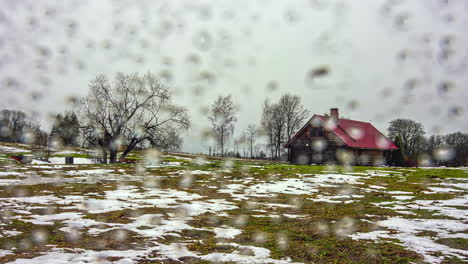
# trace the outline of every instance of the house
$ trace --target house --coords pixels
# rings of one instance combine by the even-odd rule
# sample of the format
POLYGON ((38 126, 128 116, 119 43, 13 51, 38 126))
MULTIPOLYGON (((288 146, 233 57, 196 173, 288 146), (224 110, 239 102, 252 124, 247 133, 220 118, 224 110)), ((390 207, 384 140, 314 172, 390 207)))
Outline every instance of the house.
POLYGON ((283 146, 288 149, 288 160, 293 163, 300 164, 313 164, 331 163, 365 165, 381 165, 387 163, 392 151, 399 149, 394 143, 380 132, 370 123, 342 118, 339 117, 339 112, 337 108, 332 108, 329 115, 313 115, 311 119, 283 146))

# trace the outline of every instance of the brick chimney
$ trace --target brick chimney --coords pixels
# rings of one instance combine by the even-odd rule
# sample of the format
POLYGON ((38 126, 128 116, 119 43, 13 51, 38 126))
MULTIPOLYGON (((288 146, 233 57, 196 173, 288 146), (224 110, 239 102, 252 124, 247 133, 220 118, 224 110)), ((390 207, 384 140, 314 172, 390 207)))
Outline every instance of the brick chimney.
POLYGON ((339 118, 339 112, 338 108, 331 108, 330 111, 330 117, 335 120, 338 120, 339 118))

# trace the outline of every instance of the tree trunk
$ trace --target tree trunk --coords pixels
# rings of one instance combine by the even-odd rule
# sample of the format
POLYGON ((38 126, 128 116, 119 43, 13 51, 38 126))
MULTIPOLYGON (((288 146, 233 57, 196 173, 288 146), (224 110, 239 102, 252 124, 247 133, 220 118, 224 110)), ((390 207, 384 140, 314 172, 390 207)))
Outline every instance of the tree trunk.
POLYGON ((100 148, 102 148, 103 156, 101 160, 101 163, 107 164, 107 152, 106 148, 102 147, 100 148))
POLYGON ((138 144, 144 140, 146 139, 142 138, 139 138, 141 139, 132 139, 130 143, 129 143, 124 151, 120 156, 119 158, 119 162, 123 162, 123 161, 126 157, 138 144))
POLYGON ((110 150, 109 159, 109 163, 117 163, 117 158, 118 150, 113 148, 110 150))

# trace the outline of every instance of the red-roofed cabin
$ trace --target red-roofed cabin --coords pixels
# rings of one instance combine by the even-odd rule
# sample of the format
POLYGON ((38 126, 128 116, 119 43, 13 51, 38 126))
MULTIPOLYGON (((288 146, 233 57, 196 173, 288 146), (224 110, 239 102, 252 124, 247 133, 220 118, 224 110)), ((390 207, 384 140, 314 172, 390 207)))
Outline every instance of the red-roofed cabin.
POLYGON ((389 157, 392 150, 397 150, 398 148, 394 143, 380 132, 370 123, 341 118, 337 108, 332 108, 329 116, 315 115, 283 146, 288 149, 288 160, 293 163, 302 164, 341 163, 367 165, 380 165, 385 164, 389 157))

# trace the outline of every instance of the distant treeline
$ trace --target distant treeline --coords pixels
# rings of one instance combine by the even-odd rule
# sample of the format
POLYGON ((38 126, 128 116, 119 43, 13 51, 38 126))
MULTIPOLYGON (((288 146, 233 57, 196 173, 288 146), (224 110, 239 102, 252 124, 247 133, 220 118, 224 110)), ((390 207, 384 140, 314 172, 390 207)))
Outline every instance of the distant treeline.
POLYGON ((45 131, 34 119, 22 111, 10 110, 2 110, 0 117, 0 141, 34 144, 54 149, 59 149, 63 146, 79 146, 94 147, 97 161, 104 163, 124 162, 128 154, 136 148, 155 148, 162 151, 178 151, 182 143, 182 133, 190 128, 190 119, 187 108, 178 105, 173 102, 173 93, 170 88, 162 84, 154 74, 150 73, 142 75, 137 73, 131 74, 117 73, 113 82, 101 74, 91 81, 88 95, 77 100, 79 106, 72 111, 56 115, 50 132, 45 131))
POLYGON ((0 141, 5 142, 20 143, 24 143, 40 145, 47 146, 49 134, 45 130, 41 129, 40 125, 25 113, 21 111, 11 110, 0 110, 0 141))
POLYGON ((456 132, 443 135, 432 135, 427 138, 423 125, 415 121, 408 119, 396 119, 391 121, 388 129, 390 138, 394 141, 396 145, 401 149, 392 155, 391 165, 404 166, 462 166, 468 164, 468 133, 456 132))
MULTIPOLYGON (((187 108, 176 104, 173 100, 173 92, 170 88, 160 83, 156 75, 149 73, 142 75, 137 73, 131 74, 117 73, 113 82, 101 74, 91 81, 88 95, 78 100, 78 107, 72 111, 56 115, 51 131, 44 130, 34 118, 21 111, 11 110, 0 110, 0 141, 34 144, 51 148, 58 148, 62 146, 86 146, 95 148, 101 162, 106 163, 123 162, 133 149, 150 147, 168 151, 178 151, 183 143, 183 133, 189 131, 191 121, 187 108)), ((276 102, 265 100, 262 106, 261 120, 253 121, 246 129, 235 135, 238 108, 231 95, 219 96, 211 105, 207 112, 207 126, 202 132, 201 144, 208 148, 210 155, 258 158, 269 158, 275 160, 283 160, 287 157, 284 145, 303 125, 310 116, 310 112, 302 104, 300 96, 286 93, 276 102)), ((393 152, 387 164, 398 166, 436 166, 440 165, 459 166, 467 164, 468 144, 468 133, 458 132, 427 137, 422 124, 408 119, 395 119, 389 123, 388 135, 401 149, 393 152)))
MULTIPOLYGON (((462 166, 468 164, 468 133, 456 132, 443 135, 432 135, 427 137, 422 124, 408 119, 396 119, 390 122, 388 129, 390 137, 400 149, 392 154, 388 164, 396 166, 462 166)), ((79 118, 74 112, 67 112, 56 115, 53 125, 50 131, 43 130, 40 125, 24 112, 15 110, 0 110, 0 141, 5 142, 34 144, 45 147, 72 146, 93 146, 84 140, 81 134, 79 118)), ((259 127, 271 129, 266 133, 252 124, 243 132, 239 138, 234 139, 233 150, 226 151, 223 156, 228 156, 258 158, 267 158, 267 152, 272 155, 268 158, 279 159, 283 153, 279 146, 290 137, 290 133, 279 136, 280 132, 275 132, 275 128, 267 123, 268 118, 264 117, 259 127), (255 143, 261 135, 269 139, 265 145, 255 143)), ((210 155, 222 155, 216 152, 217 147, 210 147, 210 155)), ((270 105, 265 104, 266 112, 270 105)), ((303 111, 301 118, 306 115, 303 111)), ((273 122, 278 127, 283 127, 273 122)))
MULTIPOLYGON (((212 125, 211 135, 215 140, 214 144, 209 147, 209 155, 237 157, 264 158, 275 160, 287 160, 287 151, 283 146, 304 124, 310 116, 310 112, 304 107, 299 96, 285 93, 275 102, 265 100, 262 106, 262 117, 258 124, 252 123, 236 137, 234 133, 234 128, 237 121, 235 103, 230 95, 218 97, 211 106, 208 117, 212 125), (257 144, 259 136, 264 144, 257 144)), ((389 123, 388 132, 389 137, 401 148, 397 151, 393 151, 387 164, 395 166, 460 166, 468 164, 468 133, 456 132, 443 135, 432 135, 428 137, 422 124, 409 119, 395 119, 389 123)))

